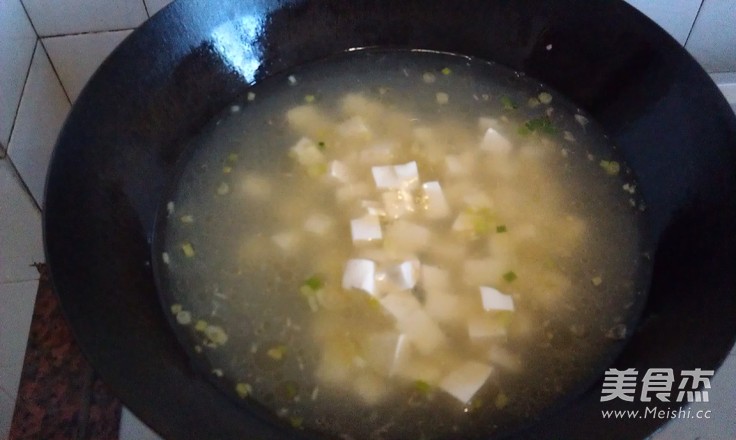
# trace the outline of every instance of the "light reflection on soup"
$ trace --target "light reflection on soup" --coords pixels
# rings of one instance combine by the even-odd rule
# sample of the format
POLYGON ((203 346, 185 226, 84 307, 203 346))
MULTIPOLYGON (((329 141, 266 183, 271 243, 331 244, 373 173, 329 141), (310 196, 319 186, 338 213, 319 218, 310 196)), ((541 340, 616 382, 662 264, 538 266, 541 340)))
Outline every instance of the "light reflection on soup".
POLYGON ((165 225, 156 242, 160 282, 176 329, 197 358, 233 395, 260 403, 296 428, 323 431, 347 438, 472 438, 534 418, 564 395, 585 384, 611 356, 637 311, 643 292, 647 264, 639 230, 643 208, 632 175, 616 156, 608 140, 585 115, 543 85, 494 65, 443 54, 420 52, 358 52, 307 67, 260 84, 196 141, 167 206, 165 225))

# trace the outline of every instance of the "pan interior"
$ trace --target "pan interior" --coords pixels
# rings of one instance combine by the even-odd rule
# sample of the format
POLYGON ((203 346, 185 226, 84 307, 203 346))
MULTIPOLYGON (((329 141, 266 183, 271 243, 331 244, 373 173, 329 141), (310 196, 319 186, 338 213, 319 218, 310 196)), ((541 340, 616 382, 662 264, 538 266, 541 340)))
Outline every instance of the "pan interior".
MULTIPOLYGON (((162 302, 172 328, 195 364, 222 391, 245 406, 266 409, 284 423, 303 430, 353 438, 479 438, 516 428, 584 390, 614 358, 637 318, 647 290, 650 251, 641 239, 646 207, 636 191, 636 179, 594 120, 545 84, 498 65, 462 56, 432 52, 364 50, 333 57, 265 80, 223 111, 192 141, 159 211, 153 261, 162 302), (438 324, 447 337, 461 347, 450 355, 453 359, 424 357, 437 364, 419 372, 381 375, 360 347, 342 373, 322 374, 330 347, 367 346, 379 320, 387 322, 389 334, 398 324, 384 316, 383 297, 371 297, 359 289, 341 289, 347 260, 375 260, 376 243, 354 245, 349 222, 363 214, 372 193, 341 205, 341 183, 328 182, 331 168, 301 164, 293 146, 306 137, 327 157, 347 163, 349 154, 332 150, 356 133, 334 135, 357 120, 382 127, 406 121, 397 149, 384 157, 380 140, 353 140, 362 146, 355 161, 366 170, 416 161, 422 181, 437 181, 446 192, 453 216, 430 222, 432 240, 414 254, 420 262, 417 279, 426 265, 450 273, 452 293, 483 305, 480 287, 491 287, 513 299, 515 311, 477 308, 469 314, 486 320, 496 333, 476 328, 468 320, 438 324), (469 399, 454 397, 447 379, 469 362, 487 365, 490 376, 469 399), (490 267, 503 240, 524 230, 539 244, 510 258, 494 280, 490 267), (287 116, 293 108, 319 110, 337 125, 325 132, 287 116), (448 172, 448 156, 479 170, 466 191, 448 172), (310 295, 323 287, 339 289, 351 305, 336 311, 310 295), (512 153, 495 151, 491 130, 512 143, 512 153), (315 233, 306 223, 322 217, 327 233, 315 233), (454 228, 458 215, 470 216, 469 232, 454 228), (441 255, 459 242, 463 247, 461 259, 441 255), (439 140, 421 144, 422 133, 433 133, 439 140), (360 99, 361 109, 350 108, 349 99, 360 99), (379 313, 380 319, 368 320, 361 313, 379 313)), ((412 284, 410 296, 426 308, 433 287, 412 284)), ((406 219, 381 217, 383 229, 406 219)), ((416 260, 394 256, 391 264, 416 260)), ((416 211, 406 218, 416 224, 416 211)))

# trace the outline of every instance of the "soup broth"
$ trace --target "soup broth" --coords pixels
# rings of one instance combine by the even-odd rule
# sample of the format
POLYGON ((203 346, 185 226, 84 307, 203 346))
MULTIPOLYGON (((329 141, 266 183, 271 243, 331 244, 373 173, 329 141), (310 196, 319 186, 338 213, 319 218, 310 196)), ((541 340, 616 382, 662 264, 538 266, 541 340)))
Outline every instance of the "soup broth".
POLYGON ((630 328, 645 291, 648 262, 640 231, 644 208, 633 177, 606 136, 588 116, 542 83, 493 64, 446 54, 410 51, 359 51, 304 67, 256 85, 195 140, 165 209, 155 247, 159 280, 171 322, 193 357, 233 398, 256 403, 297 429, 320 431, 338 439, 479 438, 533 419, 567 395, 583 389, 611 359, 630 328))

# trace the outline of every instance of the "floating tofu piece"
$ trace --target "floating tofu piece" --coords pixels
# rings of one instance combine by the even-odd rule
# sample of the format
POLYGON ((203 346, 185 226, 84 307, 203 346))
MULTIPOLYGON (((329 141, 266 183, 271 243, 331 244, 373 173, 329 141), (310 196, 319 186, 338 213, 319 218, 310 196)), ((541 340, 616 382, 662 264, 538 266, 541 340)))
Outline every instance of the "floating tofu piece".
MULTIPOLYGON (((365 340, 365 344, 362 351, 368 366, 375 371, 385 375, 389 375, 393 368, 399 347, 399 343, 402 338, 406 339, 399 334, 392 331, 383 332, 370 334, 365 340)), ((405 346, 407 341, 404 341, 405 346)))
POLYGON ((468 319, 467 324, 468 336, 472 339, 476 340, 481 339, 504 338, 507 334, 506 328, 497 320, 487 315, 481 316, 474 316, 468 319))
POLYGON ((486 130, 480 145, 480 148, 485 151, 498 154, 507 154, 511 151, 512 147, 511 143, 497 131, 494 128, 490 127, 486 130))
POLYGON ((344 138, 352 140, 358 140, 367 141, 372 138, 372 132, 362 117, 358 116, 354 116, 337 126, 337 133, 344 138))
POLYGON ((367 242, 382 239, 382 234, 379 216, 368 214, 360 218, 351 220, 350 224, 352 237, 353 242, 367 242))
POLYGON ((337 181, 342 183, 346 183, 350 181, 352 176, 351 175, 349 167, 343 162, 338 160, 334 160, 329 163, 328 171, 329 169, 329 176, 337 181))
POLYGON ((388 294, 380 299, 380 303, 386 310, 391 315, 395 318, 397 322, 406 320, 414 313, 423 309, 421 304, 409 291, 397 291, 388 294))
POLYGON ((450 287, 450 279, 448 271, 429 265, 423 265, 421 268, 421 283, 424 290, 428 292, 431 291, 438 291, 447 292, 450 287))
POLYGON ((450 214, 450 209, 441 187, 438 181, 431 181, 429 182, 425 182, 422 186, 426 200, 426 210, 425 212, 428 217, 432 219, 440 219, 446 217, 450 214))
POLYGON ((384 208, 384 205, 378 202, 374 201, 366 200, 361 201, 361 206, 365 209, 368 214, 380 217, 385 216, 386 212, 384 208))
POLYGON ((475 221, 474 216, 466 212, 461 212, 456 218, 452 225, 451 229, 456 232, 473 232, 475 229, 475 221))
POLYGON ((415 211, 415 204, 411 192, 404 189, 400 189, 396 190, 388 191, 382 194, 382 199, 385 213, 389 218, 398 219, 415 211))
POLYGON ((246 195, 252 199, 263 200, 270 197, 272 188, 268 179, 254 174, 247 174, 243 181, 242 187, 246 195))
POLYGON ((504 294, 493 287, 481 286, 480 289, 481 297, 484 310, 489 311, 514 311, 514 302, 512 296, 504 294))
POLYGON ((419 180, 418 170, 416 162, 412 161, 405 164, 382 166, 375 166, 371 168, 375 183, 378 188, 385 189, 412 189, 418 186, 419 180))
POLYGON ((364 95, 356 93, 348 93, 342 100, 342 110, 345 114, 353 116, 353 115, 357 115, 371 119, 381 116, 386 110, 381 104, 373 100, 366 98, 364 95))
POLYGON ((425 292, 425 311, 431 318, 439 322, 445 322, 454 321, 460 318, 463 312, 461 304, 460 298, 456 295, 447 291, 439 290, 430 290, 425 292))
POLYGON ((476 286, 484 284, 493 284, 499 282, 506 270, 506 265, 502 260, 493 258, 487 258, 483 259, 469 259, 464 262, 463 267, 463 280, 467 286, 476 286))
POLYGON ((365 259, 351 259, 347 261, 343 275, 342 286, 345 289, 358 289, 372 295, 375 293, 375 271, 376 267, 373 261, 365 259))
POLYGON ((479 389, 483 386, 490 376, 493 370, 493 367, 474 361, 467 361, 444 377, 439 384, 440 388, 457 399, 463 404, 467 404, 479 389))
POLYGON ((456 240, 446 239, 439 239, 432 242, 428 252, 431 257, 441 263, 455 263, 464 260, 466 256, 466 246, 456 240))
POLYGON ((333 220, 328 216, 324 214, 317 213, 315 214, 311 214, 306 220, 304 224, 304 230, 318 235, 325 235, 331 228, 333 224, 333 220))
POLYGON ((402 252, 414 253, 425 248, 430 244, 431 238, 431 231, 424 227, 401 219, 396 221, 387 227, 386 234, 384 242, 387 248, 391 248, 395 251, 402 252))
POLYGON ((289 252, 295 250, 298 244, 299 240, 299 235, 294 232, 288 231, 276 234, 272 236, 272 241, 280 248, 284 251, 289 252))
POLYGON ((319 133, 328 131, 332 125, 331 121, 318 111, 316 106, 312 105, 301 105, 293 108, 286 112, 286 118, 290 127, 299 133, 307 133, 311 136, 318 136, 319 133))
POLYGON ((446 342, 446 337, 435 321, 422 309, 422 306, 416 298, 408 291, 401 291, 388 294, 380 300, 381 305, 396 319, 397 328, 406 336, 413 346, 423 355, 429 355, 446 342))
POLYGON ((500 367, 505 370, 513 372, 517 372, 521 370, 521 361, 518 356, 512 353, 501 345, 495 344, 490 347, 488 354, 488 358, 492 364, 500 367))
POLYGON ((376 280, 381 290, 387 292, 401 290, 411 290, 417 283, 421 266, 418 260, 412 260, 410 261, 405 261, 399 264, 391 265, 376 273, 376 280))
POLYGON ((390 163, 394 157, 394 144, 386 142, 370 146, 360 151, 359 157, 359 161, 364 164, 371 165, 378 165, 390 163))
POLYGON ((396 340, 396 343, 393 352, 393 356, 391 362, 390 375, 394 375, 398 371, 403 370, 408 363, 412 355, 412 349, 408 337, 404 334, 400 334, 396 340))
POLYGON ((468 171, 464 165, 460 157, 456 155, 447 155, 445 158, 445 168, 448 174, 455 176, 463 175, 468 173, 468 171))
POLYGON ((339 187, 335 192, 337 201, 341 203, 346 203, 358 199, 366 197, 370 194, 371 190, 370 186, 366 183, 347 183, 339 187))
POLYGON ((319 164, 325 162, 325 157, 316 144, 310 138, 303 137, 290 149, 290 156, 295 158, 301 165, 310 166, 319 164))
POLYGON ((481 132, 486 132, 487 129, 492 128, 497 129, 501 126, 497 119, 488 117, 478 117, 478 126, 481 132))

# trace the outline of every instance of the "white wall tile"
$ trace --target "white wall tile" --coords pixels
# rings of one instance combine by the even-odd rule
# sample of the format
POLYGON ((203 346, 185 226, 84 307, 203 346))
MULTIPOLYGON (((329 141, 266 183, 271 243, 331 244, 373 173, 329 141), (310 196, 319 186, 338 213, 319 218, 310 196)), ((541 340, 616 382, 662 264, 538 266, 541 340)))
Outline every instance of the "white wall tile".
POLYGON ((723 73, 717 73, 711 74, 711 77, 723 94, 726 99, 732 106, 736 106, 736 70, 735 72, 723 73))
MULTIPOLYGON (((42 262, 44 258, 42 242, 42 234, 41 215, 29 196, 22 187, 18 177, 7 159, 1 159, 0 164, 0 283, 35 280, 39 277, 37 270, 31 264, 37 262, 42 262)), ((0 331, 4 324, 0 321, 0 331)))
POLYGON ((120 425, 119 440, 161 440, 161 438, 132 414, 127 408, 123 408, 120 425))
POLYGON ((153 16, 157 12, 167 5, 173 1, 171 0, 144 0, 146 4, 149 15, 153 16))
POLYGON ((37 37, 19 0, 0 0, 0 145, 7 146, 14 118, 33 53, 35 42, 37 37))
POLYGON ((15 126, 8 147, 8 154, 36 201, 41 205, 47 168, 50 160, 51 153, 60 129, 70 108, 67 98, 53 70, 46 53, 40 42, 36 48, 16 119, 15 126))
POLYGON ((55 69, 58 74, 62 84, 72 102, 76 100, 83 87, 98 67, 120 42, 132 32, 132 30, 82 34, 57 37, 50 37, 42 39, 43 44, 55 69))
POLYGON ((677 40, 681 45, 685 45, 687 37, 694 22, 702 0, 624 0, 628 3, 636 8, 658 24, 677 40))
POLYGON ((736 72, 736 1, 724 0, 704 0, 703 5, 694 26, 686 47, 691 54, 699 61, 708 72, 736 72))
POLYGON ((16 398, 20 380, 33 310, 38 287, 38 281, 0 284, 0 336, 0 387, 8 397, 16 398))
POLYGON ((47 36, 100 31, 118 30, 122 29, 135 28, 147 19, 143 0, 55 0, 51 2, 47 0, 22 0, 39 36, 47 36))

